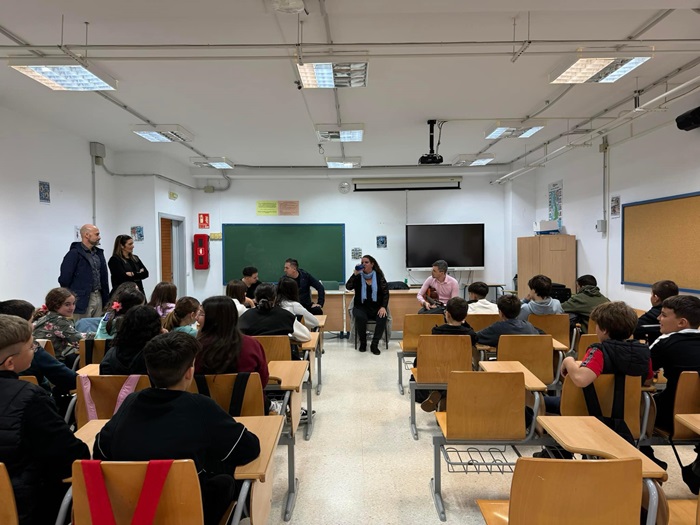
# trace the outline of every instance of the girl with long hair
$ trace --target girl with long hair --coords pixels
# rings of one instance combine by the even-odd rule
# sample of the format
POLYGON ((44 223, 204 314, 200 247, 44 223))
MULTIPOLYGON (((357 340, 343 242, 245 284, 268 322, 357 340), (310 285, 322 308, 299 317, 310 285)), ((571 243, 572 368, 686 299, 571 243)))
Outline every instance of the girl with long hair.
POLYGON ((232 280, 227 283, 226 290, 226 295, 232 299, 236 306, 239 317, 249 309, 246 306, 246 295, 248 288, 244 282, 239 280, 232 280))
POLYGON ((149 273, 145 266, 138 256, 133 253, 134 249, 134 241, 132 237, 128 235, 123 234, 116 236, 114 244, 113 253, 108 263, 111 277, 112 288, 116 288, 121 284, 125 282, 134 282, 140 291, 145 294, 142 281, 149 277, 149 273))
POLYGON ((274 285, 263 283, 257 287, 255 292, 256 308, 252 309, 240 319, 239 325, 242 332, 249 335, 289 335, 294 341, 301 342, 309 341, 311 337, 309 330, 297 320, 294 314, 280 307, 275 305, 276 294, 274 285))
POLYGON ((100 375, 118 375, 147 374, 146 364, 143 355, 143 348, 152 339, 163 332, 160 315, 152 308, 146 305, 139 305, 130 309, 123 318, 118 331, 112 342, 111 347, 100 364, 100 375))
POLYGON ((111 304, 109 304, 105 314, 99 323, 97 331, 95 335, 95 339, 113 339, 116 335, 125 315, 133 308, 145 304, 145 297, 135 286, 127 286, 118 294, 114 294, 111 304))
POLYGON ((163 322, 163 328, 168 331, 183 332, 196 337, 198 332, 194 324, 200 309, 200 304, 198 300, 192 297, 184 296, 177 301, 174 309, 168 314, 163 322))
MULTIPOLYGON (((54 288, 48 292, 45 298, 45 304, 35 312, 32 319, 33 323, 33 335, 35 339, 47 339, 51 341, 57 359, 64 362, 68 356, 77 355, 79 340, 86 338, 86 334, 76 331, 72 317, 76 302, 76 298, 72 291, 65 288, 54 288)), ((71 364, 75 357, 69 359, 71 364)))
POLYGON ((319 325, 319 321, 314 315, 301 305, 299 301, 299 291, 297 282, 293 279, 288 277, 282 277, 279 281, 277 287, 276 305, 294 314, 298 318, 303 317, 306 326, 310 329, 316 329, 319 325))
POLYGON ((177 288, 175 284, 163 281, 156 285, 151 295, 148 305, 156 309, 160 316, 163 318, 174 309, 177 298, 177 288))

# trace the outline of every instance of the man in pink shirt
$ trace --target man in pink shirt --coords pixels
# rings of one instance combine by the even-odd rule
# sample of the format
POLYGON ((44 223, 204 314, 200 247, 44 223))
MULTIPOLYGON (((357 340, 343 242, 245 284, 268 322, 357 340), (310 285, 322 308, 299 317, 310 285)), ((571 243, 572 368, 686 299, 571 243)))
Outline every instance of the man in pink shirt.
POLYGON ((459 285, 457 280, 447 274, 448 268, 447 262, 443 260, 438 260, 433 263, 431 277, 427 278, 417 295, 417 299, 422 306, 418 313, 421 314, 428 313, 435 314, 444 313, 446 303, 450 299, 459 295, 459 285), (429 288, 433 288, 437 293, 437 299, 431 299, 428 291, 429 288))

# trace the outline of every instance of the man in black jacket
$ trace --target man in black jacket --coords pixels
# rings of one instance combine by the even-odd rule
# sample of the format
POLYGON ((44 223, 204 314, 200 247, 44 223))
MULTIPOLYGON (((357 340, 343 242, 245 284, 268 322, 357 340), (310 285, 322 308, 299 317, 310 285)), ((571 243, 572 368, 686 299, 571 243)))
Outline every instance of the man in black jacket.
POLYGON ((289 258, 285 260, 284 270, 284 274, 297 282, 299 289, 299 301, 301 305, 314 315, 323 315, 322 309, 325 299, 325 289, 319 280, 304 270, 299 268, 298 260, 289 258), (311 299, 311 286, 317 291, 318 295, 317 302, 313 303, 311 299))
POLYGON ((12 484, 21 525, 42 525, 55 522, 62 498, 68 488, 61 480, 70 476, 73 460, 90 458, 89 449, 84 443, 76 438, 59 414, 49 394, 42 388, 19 379, 17 372, 28 368, 35 353, 30 322, 14 315, 0 315, 0 461, 6 465, 12 484))
POLYGON ((157 336, 148 343, 143 351, 149 375, 155 387, 133 393, 126 398, 117 412, 96 437, 93 453, 96 459, 119 461, 146 461, 154 459, 193 459, 199 474, 203 500, 205 524, 217 524, 236 494, 233 474, 236 466, 249 463, 260 454, 259 438, 237 422, 211 398, 187 392, 194 375, 194 357, 202 345, 190 335, 182 332, 172 332, 157 336))

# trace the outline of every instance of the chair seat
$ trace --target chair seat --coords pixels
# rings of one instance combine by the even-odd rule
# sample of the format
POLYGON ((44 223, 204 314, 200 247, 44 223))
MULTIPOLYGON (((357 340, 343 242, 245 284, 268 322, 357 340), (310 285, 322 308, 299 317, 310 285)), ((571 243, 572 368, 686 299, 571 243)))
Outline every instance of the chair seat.
POLYGON ((668 500, 669 510, 669 525, 693 525, 697 523, 698 509, 698 499, 682 500, 668 500))
POLYGON ((476 500, 484 519, 487 525, 501 525, 509 523, 509 500, 476 500))

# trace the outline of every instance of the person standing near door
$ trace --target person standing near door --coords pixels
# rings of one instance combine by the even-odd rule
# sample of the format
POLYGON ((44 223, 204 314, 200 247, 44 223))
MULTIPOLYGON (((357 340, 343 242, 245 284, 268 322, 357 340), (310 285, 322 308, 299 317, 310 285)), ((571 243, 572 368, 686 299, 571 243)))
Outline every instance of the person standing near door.
POLYGON ((149 277, 149 273, 139 257, 134 254, 134 241, 131 236, 123 234, 116 237, 114 244, 113 253, 108 263, 111 276, 112 289, 116 288, 121 284, 125 282, 134 282, 140 291, 145 295, 144 289, 142 281, 149 277))
POLYGON ((100 231, 95 225, 85 224, 80 229, 81 242, 72 242, 69 251, 64 257, 60 269, 58 281, 61 286, 74 292, 76 299, 76 306, 73 318, 97 317, 101 315, 104 304, 108 301, 109 289, 107 265, 103 250, 98 247, 100 243, 100 231))

